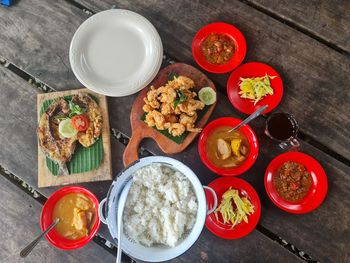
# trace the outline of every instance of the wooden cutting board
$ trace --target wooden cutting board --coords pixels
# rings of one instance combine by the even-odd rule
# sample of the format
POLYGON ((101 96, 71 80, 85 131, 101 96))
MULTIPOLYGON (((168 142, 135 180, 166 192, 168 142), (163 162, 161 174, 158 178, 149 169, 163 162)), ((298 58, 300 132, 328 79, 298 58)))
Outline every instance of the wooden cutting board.
POLYGON ((81 89, 77 90, 74 90, 50 93, 38 94, 37 99, 37 111, 38 123, 40 119, 40 110, 44 101, 50 99, 54 99, 65 96, 72 95, 82 92, 92 95, 98 99, 98 104, 101 109, 103 120, 102 132, 103 148, 103 158, 101 164, 97 169, 86 172, 66 175, 62 176, 54 176, 49 170, 46 164, 46 157, 38 143, 38 187, 44 187, 80 183, 85 182, 109 180, 112 180, 111 165, 111 155, 110 132, 109 119, 108 114, 107 101, 105 96, 93 92, 87 89, 81 89))
MULTIPOLYGON (((200 88, 209 86, 216 91, 216 89, 212 81, 204 74, 192 66, 181 63, 177 63, 168 66, 160 71, 151 84, 140 92, 133 105, 131 110, 130 119, 132 131, 132 135, 128 144, 124 152, 123 159, 125 167, 126 166, 138 159, 138 146, 143 138, 153 138, 163 152, 169 154, 174 154, 183 151, 194 139, 199 134, 193 132, 189 133, 182 143, 179 144, 168 138, 155 129, 148 126, 145 122, 140 119, 144 112, 142 108, 145 103, 143 99, 146 95, 152 85, 156 88, 165 85, 168 81, 168 77, 170 73, 174 72, 179 75, 183 75, 192 79, 195 84, 195 90, 198 92, 200 88)), ((216 103, 212 104, 208 110, 196 125, 196 127, 203 128, 215 108, 216 103)))

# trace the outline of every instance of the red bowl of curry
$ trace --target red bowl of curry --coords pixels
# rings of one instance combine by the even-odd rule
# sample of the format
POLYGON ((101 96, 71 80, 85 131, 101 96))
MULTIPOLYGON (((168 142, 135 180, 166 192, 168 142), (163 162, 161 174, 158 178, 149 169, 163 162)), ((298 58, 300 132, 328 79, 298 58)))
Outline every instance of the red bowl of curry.
POLYGON ((201 160, 210 170, 222 176, 236 176, 241 174, 250 169, 256 160, 258 155, 258 142, 257 137, 251 127, 247 125, 242 126, 239 130, 231 132, 227 132, 242 121, 239 119, 228 117, 223 117, 215 120, 209 123, 201 132, 198 144, 198 149, 201 160))
POLYGON ((59 218, 60 220, 58 224, 46 235, 46 239, 54 246, 61 249, 66 250, 78 249, 86 245, 94 236, 98 230, 100 225, 100 220, 98 214, 98 209, 99 203, 95 195, 85 188, 76 186, 69 187, 64 187, 53 193, 47 200, 42 209, 40 221, 41 228, 43 231, 48 228, 55 218, 59 218))
POLYGON ((246 42, 242 33, 233 25, 221 22, 209 24, 199 30, 195 36, 192 43, 192 53, 195 60, 202 68, 210 72, 217 73, 225 73, 231 71, 242 63, 246 53, 246 42))
POLYGON ((321 165, 313 158, 305 153, 297 152, 288 152, 278 156, 274 159, 271 162, 267 168, 264 181, 266 190, 269 197, 275 205, 284 210, 291 213, 300 214, 309 212, 317 208, 323 201, 327 193, 328 187, 327 177, 321 165))

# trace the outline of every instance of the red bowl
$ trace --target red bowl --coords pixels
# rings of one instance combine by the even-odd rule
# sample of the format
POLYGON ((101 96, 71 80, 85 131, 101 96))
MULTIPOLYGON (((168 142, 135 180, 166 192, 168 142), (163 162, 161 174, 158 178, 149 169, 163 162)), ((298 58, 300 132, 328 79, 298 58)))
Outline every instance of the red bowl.
POLYGON ((235 27, 233 25, 221 22, 209 24, 200 29, 195 36, 192 43, 192 53, 195 60, 202 68, 210 72, 217 73, 224 73, 228 72, 232 70, 242 63, 246 53, 246 42, 244 37, 242 33, 235 27), (221 65, 215 65, 208 62, 205 58, 201 50, 201 43, 212 33, 216 33, 223 34, 229 37, 233 40, 235 47, 235 52, 233 56, 229 62, 225 64, 221 65))
POLYGON ((96 218, 95 223, 91 229, 89 235, 80 239, 75 240, 67 239, 60 236, 53 228, 46 236, 46 240, 54 246, 61 249, 66 250, 71 250, 80 248, 87 244, 94 236, 98 230, 100 225, 100 220, 98 214, 98 210, 99 202, 93 193, 83 187, 73 186, 64 187, 53 193, 48 199, 44 205, 42 209, 41 214, 40 223, 42 231, 46 230, 52 222, 52 215, 54 207, 59 200, 64 196, 71 193, 79 193, 83 194, 89 198, 93 202, 95 206, 95 214, 96 218))
POLYGON ((317 208, 323 201, 327 193, 328 187, 328 183, 326 174, 322 167, 315 159, 308 155, 304 153, 298 152, 289 152, 282 154, 273 159, 267 168, 264 180, 265 188, 269 197, 275 205, 284 210, 291 213, 297 214, 301 214, 309 212, 317 208), (292 161, 304 165, 309 172, 312 178, 313 183, 310 190, 306 196, 299 201, 295 202, 291 202, 287 201, 280 196, 277 192, 273 184, 273 178, 276 174, 279 168, 287 161, 292 161))
POLYGON ((273 68, 266 64, 258 62, 251 62, 242 65, 230 74, 227 84, 227 91, 228 97, 232 105, 238 110, 246 114, 251 114, 259 108, 264 105, 268 105, 268 109, 265 110, 264 113, 265 114, 271 111, 278 106, 282 98, 283 94, 283 85, 282 80, 280 76, 273 68), (271 86, 274 91, 274 95, 268 95, 261 99, 258 103, 254 104, 250 99, 241 98, 239 94, 240 89, 239 88, 240 78, 243 77, 244 78, 261 77, 265 76, 265 74, 272 76, 277 76, 273 79, 270 79, 271 86))
POLYGON ((208 137, 216 128, 223 126, 231 126, 233 127, 240 123, 242 120, 231 117, 223 117, 215 120, 209 123, 203 130, 200 135, 198 145, 198 149, 200 157, 203 163, 212 171, 222 176, 236 176, 241 174, 250 169, 256 160, 258 155, 258 141, 257 137, 251 127, 247 125, 241 126, 240 130, 247 138, 250 147, 250 151, 246 159, 240 166, 232 168, 222 168, 215 165, 208 159, 206 152, 206 145, 208 137))
MULTIPOLYGON (((259 197, 256 191, 250 184, 243 180, 238 178, 230 177, 224 178, 218 178, 213 181, 208 185, 216 192, 218 199, 218 203, 219 205, 223 194, 231 187, 238 190, 242 196, 246 196, 254 206, 254 213, 248 216, 248 223, 244 222, 244 221, 232 228, 232 226, 227 224, 222 223, 217 221, 214 213, 207 216, 205 225, 212 233, 222 238, 227 239, 237 239, 247 235, 254 230, 260 218, 261 210, 261 206, 259 197)), ((206 196, 208 204, 213 204, 213 199, 212 195, 206 192, 206 196)))

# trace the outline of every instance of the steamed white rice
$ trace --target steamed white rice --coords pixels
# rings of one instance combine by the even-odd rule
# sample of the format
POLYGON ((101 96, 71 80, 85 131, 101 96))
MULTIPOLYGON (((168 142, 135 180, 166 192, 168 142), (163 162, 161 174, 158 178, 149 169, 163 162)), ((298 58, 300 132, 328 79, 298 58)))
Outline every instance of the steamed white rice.
POLYGON ((197 209, 197 200, 190 182, 183 174, 164 165, 158 164, 152 164, 138 170, 133 176, 133 181, 126 204, 123 216, 124 233, 137 242, 146 246, 152 246, 158 244, 163 244, 172 247, 174 247, 185 233, 192 229, 196 219, 197 209))

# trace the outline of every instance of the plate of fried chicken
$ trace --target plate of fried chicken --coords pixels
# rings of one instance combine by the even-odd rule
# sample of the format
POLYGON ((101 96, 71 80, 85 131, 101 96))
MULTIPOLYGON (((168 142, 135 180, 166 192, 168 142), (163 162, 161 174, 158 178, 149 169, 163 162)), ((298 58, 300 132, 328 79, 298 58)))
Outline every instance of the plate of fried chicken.
POLYGON ((199 91, 204 88, 209 88, 215 93, 216 89, 212 81, 205 75, 197 69, 189 65, 182 63, 176 63, 163 68, 149 86, 140 92, 133 105, 130 118, 133 132, 129 143, 124 153, 124 164, 127 165, 138 159, 137 148, 142 139, 149 137, 156 141, 162 151, 169 154, 183 151, 201 131, 215 107, 216 101, 207 106, 199 97, 199 91))

